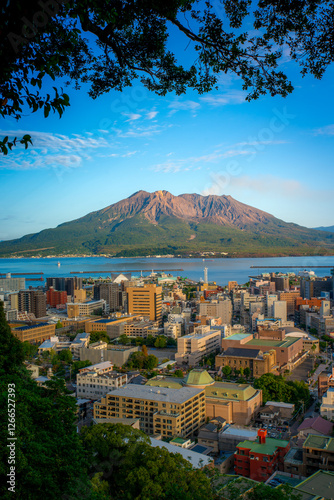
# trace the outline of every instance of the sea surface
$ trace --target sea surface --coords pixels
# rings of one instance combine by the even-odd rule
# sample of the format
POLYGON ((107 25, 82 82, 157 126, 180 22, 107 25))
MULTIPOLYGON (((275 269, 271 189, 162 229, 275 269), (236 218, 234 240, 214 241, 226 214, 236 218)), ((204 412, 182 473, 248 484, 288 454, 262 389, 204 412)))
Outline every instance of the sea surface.
MULTIPOLYGON (((263 272, 297 272, 304 269, 314 271, 317 276, 322 277, 330 275, 331 268, 334 268, 334 256, 307 256, 303 257, 250 258, 191 259, 171 258, 116 258, 94 257, 44 258, 0 259, 0 275, 6 273, 44 273, 40 276, 31 276, 35 278, 42 278, 62 276, 64 277, 77 275, 84 277, 105 277, 111 273, 131 272, 133 276, 139 276, 142 272, 144 277, 153 271, 162 270, 175 276, 186 277, 198 281, 204 278, 204 268, 208 268, 208 281, 214 281, 219 285, 225 286, 228 282, 233 280, 241 284, 245 283, 249 280, 249 276, 255 276, 263 272), (293 266, 278 269, 273 266, 293 266), (267 266, 262 269, 258 267, 252 269, 251 266, 267 266), (329 266, 325 268, 318 268, 315 266, 329 266), (173 269, 182 269, 182 271, 173 271, 173 269)), ((27 281, 27 285, 36 286, 43 283, 38 281, 27 281)))

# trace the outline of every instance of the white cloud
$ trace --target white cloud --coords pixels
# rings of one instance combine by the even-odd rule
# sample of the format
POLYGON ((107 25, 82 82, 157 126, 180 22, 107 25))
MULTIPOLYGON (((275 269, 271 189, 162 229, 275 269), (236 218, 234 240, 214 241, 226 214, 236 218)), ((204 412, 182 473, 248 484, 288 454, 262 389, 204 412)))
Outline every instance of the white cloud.
POLYGON ((201 168, 198 164, 214 163, 222 159, 242 155, 246 155, 253 154, 253 151, 247 151, 235 150, 231 149, 223 152, 215 151, 211 153, 204 155, 171 161, 171 160, 158 164, 153 167, 153 170, 157 172, 170 173, 175 173, 180 171, 197 170, 201 168))
POLYGON ((334 135, 334 124, 330 124, 332 125, 325 126, 314 130, 314 135, 328 135, 330 136, 334 135))
POLYGON ((169 113, 169 117, 170 116, 174 114, 179 111, 190 111, 194 113, 200 108, 200 104, 197 102, 190 100, 175 100, 169 104, 168 108, 172 109, 169 113))
POLYGON ((22 170, 48 168, 77 168, 82 164, 83 160, 87 160, 91 159, 89 152, 97 150, 101 148, 109 148, 113 146, 106 136, 102 137, 91 135, 91 133, 85 135, 75 134, 69 136, 62 134, 55 134, 46 132, 23 130, 0 130, 0 136, 9 136, 9 141, 15 137, 20 138, 26 134, 31 135, 33 144, 25 151, 23 145, 19 145, 12 150, 7 156, 3 156, 0 161, 0 169, 22 170))
POLYGON ((152 111, 151 111, 146 114, 146 118, 150 120, 156 117, 158 113, 159 112, 154 110, 152 111))
POLYGON ((221 195, 227 192, 240 196, 241 191, 242 193, 249 192, 256 196, 256 194, 261 195, 267 195, 272 196, 273 191, 281 198, 286 197, 291 199, 291 196, 305 196, 309 191, 309 189, 299 181, 294 179, 284 179, 276 176, 268 175, 257 177, 251 177, 247 175, 231 175, 227 172, 223 171, 211 174, 211 184, 201 193, 204 195, 212 194, 221 195))
POLYGON ((135 113, 125 114, 124 112, 124 116, 127 116, 128 118, 129 119, 125 121, 128 122, 135 121, 141 118, 142 116, 141 114, 135 113))
POLYGON ((247 95, 247 93, 243 91, 239 90, 231 90, 224 93, 217 95, 211 95, 199 98, 201 101, 215 107, 228 105, 229 104, 240 104, 244 102, 247 95))

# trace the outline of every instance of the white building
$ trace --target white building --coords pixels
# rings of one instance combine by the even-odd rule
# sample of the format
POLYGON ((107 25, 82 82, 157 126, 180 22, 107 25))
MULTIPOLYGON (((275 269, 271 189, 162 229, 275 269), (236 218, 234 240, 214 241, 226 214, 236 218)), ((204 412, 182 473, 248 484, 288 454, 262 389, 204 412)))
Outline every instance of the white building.
POLYGON ((221 344, 222 334, 221 330, 210 330, 210 326, 201 326, 196 328, 194 333, 177 338, 177 352, 175 355, 175 359, 178 364, 186 363, 190 366, 195 366, 206 356, 212 353, 215 353, 221 350, 221 344))
POLYGON ((329 387, 331 388, 328 388, 326 393, 323 395, 322 402, 320 409, 320 416, 325 417, 329 420, 333 420, 334 418, 334 387, 329 387))

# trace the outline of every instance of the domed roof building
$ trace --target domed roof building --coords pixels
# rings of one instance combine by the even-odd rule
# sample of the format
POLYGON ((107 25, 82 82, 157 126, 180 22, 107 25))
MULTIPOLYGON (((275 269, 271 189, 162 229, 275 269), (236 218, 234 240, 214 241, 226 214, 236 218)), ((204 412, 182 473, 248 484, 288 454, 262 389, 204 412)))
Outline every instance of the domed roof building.
POLYGON ((186 386, 190 387, 201 388, 203 389, 214 384, 216 382, 215 381, 206 370, 196 369, 192 369, 187 376, 184 381, 186 386))

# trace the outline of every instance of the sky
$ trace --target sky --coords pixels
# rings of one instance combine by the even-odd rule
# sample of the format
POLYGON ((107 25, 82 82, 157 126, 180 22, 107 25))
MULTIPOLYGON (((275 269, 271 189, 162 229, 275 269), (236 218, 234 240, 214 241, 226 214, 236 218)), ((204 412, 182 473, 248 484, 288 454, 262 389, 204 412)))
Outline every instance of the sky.
MULTIPOLYGON (((122 92, 113 91, 93 100, 87 94, 87 89, 75 90, 68 87, 71 105, 59 120, 58 115, 50 115, 46 120, 41 112, 24 116, 17 122, 12 118, 0 119, 0 136, 19 136, 29 132, 34 143, 27 151, 21 146, 0 159, 0 240, 6 240, 37 232, 77 218, 115 203, 140 190, 166 190, 175 195, 186 193, 229 195, 241 202, 268 212, 281 219, 308 227, 329 226, 334 224, 334 170, 333 166, 334 126, 334 67, 329 68, 321 81, 309 76, 301 79, 298 66, 287 58, 282 66, 294 84, 295 91, 286 98, 265 96, 251 102, 246 102, 241 80, 229 74, 220 78, 218 89, 202 95, 189 91, 183 96, 167 95, 162 97, 150 92, 137 82, 122 92)), ((185 57, 188 42, 176 40, 185 57)))

